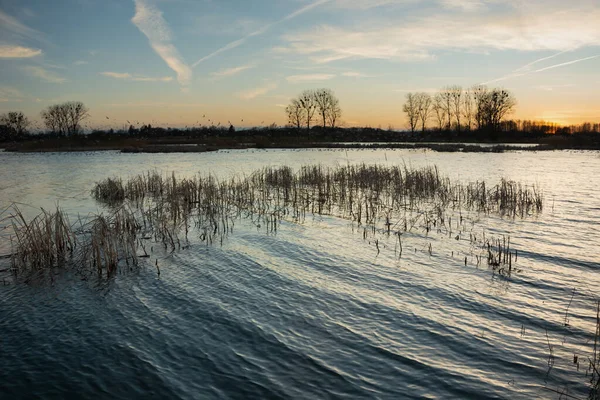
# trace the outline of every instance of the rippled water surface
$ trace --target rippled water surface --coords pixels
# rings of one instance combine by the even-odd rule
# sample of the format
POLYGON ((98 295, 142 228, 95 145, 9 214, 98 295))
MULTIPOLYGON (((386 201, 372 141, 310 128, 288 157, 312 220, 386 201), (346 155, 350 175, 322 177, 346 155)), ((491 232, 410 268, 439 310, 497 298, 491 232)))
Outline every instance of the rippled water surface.
MULTIPOLYGON (((224 242, 209 246, 192 240, 189 248, 158 257, 162 275, 157 276, 153 258, 137 273, 121 273, 107 282, 91 282, 64 271, 50 281, 13 279, 8 271, 0 272, 0 397, 1 398, 185 398, 513 398, 560 398, 561 393, 583 399, 588 396, 590 376, 586 375, 593 339, 600 280, 600 155, 595 152, 519 152, 499 154, 449 153, 404 150, 292 151, 250 151, 158 155, 113 153, 31 154, 0 153, 0 210, 4 219, 15 201, 28 218, 58 205, 73 217, 106 211, 88 195, 95 182, 110 176, 126 177, 152 169, 181 175, 212 174, 218 177, 247 174, 264 166, 322 164, 437 165, 441 173, 463 182, 485 179, 493 184, 504 176, 542 189, 546 199, 543 213, 520 220, 481 215, 474 221, 474 233, 511 236, 511 247, 519 252, 518 272, 504 277, 483 265, 463 261, 469 243, 416 230, 406 236, 402 258, 395 257, 394 238, 382 238, 380 254, 351 222, 333 217, 309 217, 302 223, 283 221, 274 234, 241 219, 224 242)), ((7 228, 0 232, 0 257, 12 251, 7 228)), ((0 270, 7 268, 9 259, 0 259, 0 270)))

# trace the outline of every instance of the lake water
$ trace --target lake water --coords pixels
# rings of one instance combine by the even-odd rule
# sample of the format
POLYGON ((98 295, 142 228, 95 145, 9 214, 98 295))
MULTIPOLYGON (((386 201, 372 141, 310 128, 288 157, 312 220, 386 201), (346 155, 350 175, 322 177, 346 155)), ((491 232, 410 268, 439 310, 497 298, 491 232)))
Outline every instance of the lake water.
MULTIPOLYGON (((242 220, 224 242, 210 246, 192 240, 189 248, 158 256, 161 274, 157 276, 153 257, 140 272, 119 274, 106 282, 90 282, 68 272, 57 274, 51 282, 14 280, 7 270, 0 274, 0 399, 31 398, 184 398, 463 398, 560 399, 561 393, 583 399, 588 397, 590 376, 587 372, 592 349, 600 280, 600 155, 596 152, 437 153, 423 150, 310 150, 239 151, 193 154, 121 154, 117 152, 22 154, 0 152, 0 257, 11 251, 7 216, 14 201, 28 218, 59 205, 72 217, 107 211, 89 196, 95 182, 110 176, 126 177, 151 170, 182 175, 211 174, 223 178, 269 166, 288 165, 296 169, 305 164, 342 165, 362 163, 387 165, 438 166, 440 172, 458 181, 484 180, 494 184, 504 177, 539 187, 546 195, 543 213, 519 219, 480 215, 473 223, 474 232, 490 235, 510 235, 512 248, 518 251, 517 272, 503 277, 484 265, 463 262, 466 243, 416 229, 405 237, 405 254, 399 260, 394 251, 394 238, 381 237, 381 252, 349 221, 332 217, 312 217, 301 223, 282 221, 275 235, 242 220)), ((0 270, 5 269, 9 260, 0 258, 0 270)))

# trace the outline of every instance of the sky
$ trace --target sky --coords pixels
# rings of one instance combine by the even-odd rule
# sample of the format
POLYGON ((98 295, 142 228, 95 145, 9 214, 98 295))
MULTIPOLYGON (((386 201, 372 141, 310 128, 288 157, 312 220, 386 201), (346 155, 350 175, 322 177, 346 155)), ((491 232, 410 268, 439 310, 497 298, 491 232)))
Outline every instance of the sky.
POLYGON ((304 89, 329 88, 340 98, 343 125, 406 128, 402 107, 407 92, 434 92, 445 86, 482 84, 511 90, 518 102, 513 118, 545 120, 565 124, 600 120, 600 0, 130 0, 0 0, 0 113, 21 110, 32 120, 39 121, 40 110, 54 103, 73 100, 84 102, 90 110, 87 128, 117 128, 139 124, 182 127, 203 124, 253 126, 286 123, 285 106, 304 89))

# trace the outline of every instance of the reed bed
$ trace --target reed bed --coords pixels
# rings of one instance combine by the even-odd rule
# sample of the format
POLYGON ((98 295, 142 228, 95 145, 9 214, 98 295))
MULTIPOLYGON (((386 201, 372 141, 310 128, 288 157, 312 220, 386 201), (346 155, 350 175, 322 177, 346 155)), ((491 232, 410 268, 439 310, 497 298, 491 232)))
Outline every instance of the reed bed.
MULTIPOLYGON (((91 191, 92 198, 109 206, 109 215, 93 215, 78 221, 78 228, 70 224, 63 211, 45 212, 28 222, 17 209, 14 216, 15 247, 11 259, 14 270, 42 269, 71 264, 107 275, 115 273, 122 266, 131 268, 138 265, 138 257, 149 257, 145 247, 148 241, 162 244, 166 252, 186 247, 189 233, 193 231, 197 239, 208 244, 223 241, 232 230, 238 218, 246 218, 269 232, 275 232, 281 220, 302 221, 309 215, 330 215, 350 220, 363 229, 364 239, 379 233, 399 235, 420 227, 427 233, 434 229, 453 237, 454 230, 465 231, 462 211, 516 217, 523 217, 543 211, 543 196, 538 190, 506 179, 489 188, 485 182, 462 183, 453 181, 441 174, 436 167, 415 168, 363 164, 329 168, 319 165, 307 165, 295 171, 288 167, 267 167, 246 176, 220 180, 212 176, 177 177, 174 173, 166 176, 153 170, 127 179, 109 178, 95 184, 91 191)), ((476 261, 485 260, 483 252, 488 251, 488 265, 510 271, 516 255, 511 253, 508 245, 488 239, 487 243, 480 242, 482 255, 476 261)))
POLYGON ((328 168, 319 165, 303 166, 296 174, 290 167, 267 167, 246 177, 220 181, 211 176, 180 179, 173 175, 165 176, 152 172, 131 178, 123 185, 119 179, 110 179, 97 183, 92 192, 95 199, 108 204, 130 200, 138 204, 148 198, 159 204, 176 218, 188 213, 204 214, 213 224, 224 214, 239 212, 262 215, 292 215, 298 218, 307 213, 333 215, 352 220, 360 224, 375 224, 395 214, 423 209, 436 210, 441 218, 442 210, 470 210, 489 214, 493 213, 505 216, 522 217, 541 212, 543 208, 543 195, 534 187, 528 187, 516 182, 504 179, 498 184, 488 188, 485 182, 457 183, 444 176, 434 167, 411 169, 407 167, 390 167, 374 165, 343 166, 328 168))

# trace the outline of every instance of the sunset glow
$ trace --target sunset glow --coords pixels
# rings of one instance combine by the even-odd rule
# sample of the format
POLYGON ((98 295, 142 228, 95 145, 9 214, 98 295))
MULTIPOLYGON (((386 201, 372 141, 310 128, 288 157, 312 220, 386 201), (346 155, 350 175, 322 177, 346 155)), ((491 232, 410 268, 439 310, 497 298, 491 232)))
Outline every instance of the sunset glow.
POLYGON ((283 107, 302 90, 324 87, 333 90, 341 102, 343 125, 407 128, 402 106, 407 92, 432 92, 452 84, 466 88, 480 83, 511 90, 518 102, 513 118, 543 120, 564 124, 600 121, 600 7, 596 0, 529 0, 284 0, 246 1, 132 0, 83 0, 53 1, 0 1, 0 112, 22 110, 32 121, 39 121, 40 110, 56 102, 76 100, 84 102, 91 111, 86 128, 116 128, 144 123, 180 127, 232 122, 237 127, 287 123, 283 107))

